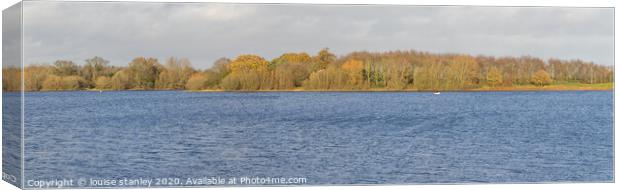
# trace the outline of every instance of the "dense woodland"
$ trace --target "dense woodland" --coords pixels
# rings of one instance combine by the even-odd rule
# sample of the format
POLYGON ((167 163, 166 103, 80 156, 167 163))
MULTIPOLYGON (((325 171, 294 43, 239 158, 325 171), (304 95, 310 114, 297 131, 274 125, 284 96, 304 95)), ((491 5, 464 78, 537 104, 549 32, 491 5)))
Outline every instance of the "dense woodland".
MULTIPOLYGON (((459 90, 492 87, 523 85, 545 85, 557 83, 613 83, 613 68, 579 60, 541 59, 529 56, 511 57, 474 56, 459 54, 436 54, 416 51, 356 52, 337 57, 326 48, 313 55, 304 52, 283 54, 279 57, 269 60, 257 55, 240 55, 234 59, 222 58, 216 61, 211 68, 204 70, 194 69, 188 59, 169 58, 161 62, 156 58, 136 57, 125 67, 111 66, 108 61, 100 57, 93 57, 80 64, 65 60, 59 60, 50 65, 46 64, 29 65, 24 68, 25 90, 32 91, 82 90, 89 89, 112 90, 292 90, 368 90, 372 89, 391 90, 459 90)), ((3 90, 19 90, 19 68, 4 68, 3 69, 3 90)))

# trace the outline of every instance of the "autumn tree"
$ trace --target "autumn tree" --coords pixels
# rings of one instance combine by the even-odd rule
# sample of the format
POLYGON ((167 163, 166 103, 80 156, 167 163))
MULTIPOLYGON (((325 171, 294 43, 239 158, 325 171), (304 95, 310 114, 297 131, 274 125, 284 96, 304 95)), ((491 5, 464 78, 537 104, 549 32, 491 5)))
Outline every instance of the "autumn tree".
POLYGON ((451 76, 452 82, 452 87, 457 89, 461 89, 465 88, 474 87, 478 84, 479 80, 479 66, 475 59, 472 57, 464 55, 458 55, 451 60, 450 71, 449 75, 451 76))
POLYGON ((67 60, 58 60, 54 62, 53 73, 54 74, 58 76, 66 76, 77 75, 78 73, 78 65, 77 65, 71 61, 67 60))
MULTIPOLYGON (((225 90, 240 90, 242 89, 241 80, 241 76, 237 74, 233 74, 229 75, 222 80, 220 86, 225 90)), ((255 88, 254 90, 256 90, 255 88)))
POLYGON ((364 64, 360 61, 352 59, 347 61, 340 67, 347 73, 348 77, 348 82, 351 87, 355 88, 359 88, 359 86, 363 84, 363 74, 364 64))
POLYGON ((219 59, 215 61, 212 67, 208 69, 207 70, 206 72, 210 73, 213 75, 213 79, 210 83, 214 83, 213 86, 217 85, 221 80, 229 74, 230 74, 231 70, 229 65, 230 65, 231 60, 227 58, 219 58, 219 59))
POLYGON ((503 82, 503 77, 501 71, 495 67, 491 67, 487 73, 486 79, 488 84, 493 87, 501 85, 503 82))
POLYGON ((313 57, 312 58, 313 63, 312 64, 311 70, 314 71, 320 70, 322 69, 326 69, 329 64, 334 62, 336 60, 336 56, 328 50, 330 49, 328 48, 322 48, 318 53, 318 54, 313 57))
POLYGON ((269 62, 263 58, 259 56, 253 55, 242 55, 239 56, 229 64, 231 72, 227 77, 223 79, 222 84, 225 85, 225 88, 233 90, 256 90, 260 89, 263 79, 268 77, 269 71, 268 73, 269 62))
POLYGON ((309 78, 304 81, 303 85, 305 88, 312 89, 328 90, 329 89, 344 89, 347 87, 347 83, 349 79, 347 74, 339 67, 334 65, 330 65, 325 69, 319 70, 310 74, 309 78))
POLYGON ((286 53, 277 58, 271 61, 274 68, 274 73, 275 81, 274 87, 278 89, 289 89, 301 86, 303 81, 307 79, 310 73, 309 68, 311 61, 311 57, 306 53, 286 53))
POLYGON ((255 55, 239 55, 235 60, 230 63, 230 68, 232 73, 235 74, 239 74, 250 71, 265 71, 268 69, 269 63, 262 57, 255 55))
POLYGON ((25 67, 23 72, 18 68, 3 67, 3 90, 21 90, 21 76, 24 76, 24 89, 28 91, 49 90, 70 90, 90 88, 122 90, 131 89, 190 89, 194 90, 207 89, 241 90, 302 89, 335 90, 372 88, 401 90, 405 89, 418 90, 454 90, 478 88, 483 84, 491 86, 506 85, 546 85, 554 81, 560 82, 596 84, 613 82, 614 78, 613 66, 598 65, 588 61, 552 59, 546 61, 531 56, 509 57, 475 56, 455 54, 437 54, 412 50, 406 51, 373 52, 365 51, 353 52, 337 57, 326 48, 313 56, 303 53, 285 53, 269 62, 257 55, 241 55, 233 60, 225 58, 218 59, 211 67, 205 70, 197 70, 192 68, 187 59, 169 58, 163 66, 154 58, 138 57, 131 61, 127 67, 119 66, 108 66, 108 61, 99 57, 88 58, 84 65, 80 66, 68 60, 59 60, 50 65, 40 65, 32 64, 25 67))
POLYGON ((2 87, 3 91, 21 91, 22 89, 22 85, 21 81, 22 73, 21 69, 17 67, 7 66, 8 67, 3 67, 2 74, 2 87))
POLYGON ((75 75, 71 76, 59 76, 55 75, 51 74, 53 75, 48 75, 44 81, 43 82, 42 89, 40 90, 49 91, 70 90, 78 90, 82 89, 86 87, 86 81, 80 76, 75 75))
POLYGON ((156 81, 162 68, 157 59, 151 58, 137 57, 129 64, 128 68, 129 79, 132 84, 133 88, 142 89, 154 89, 156 81))
POLYGON ((386 82, 386 87, 390 89, 394 89, 398 90, 406 88, 412 80, 413 76, 411 75, 413 70, 412 66, 407 61, 403 59, 393 60, 386 63, 386 74, 385 78, 386 82))
POLYGON ((214 62, 212 67, 202 72, 196 72, 190 76, 185 86, 185 89, 192 90, 214 89, 219 88, 223 78, 224 78, 231 72, 229 65, 231 60, 227 58, 220 58, 214 62))
POLYGON ((89 86, 87 86, 87 81, 82 77, 80 76, 75 75, 71 76, 61 77, 61 86, 62 90, 79 90, 89 86))
POLYGON ((312 59, 307 53, 303 52, 299 53, 285 53, 283 54, 279 57, 273 60, 273 65, 292 64, 309 64, 313 60, 312 59))
POLYGON ((207 77, 206 77, 204 73, 194 73, 196 74, 192 74, 188 80, 185 86, 185 89, 192 90, 201 90, 206 88, 207 77))
POLYGON ((531 80, 533 84, 540 86, 542 86, 550 84, 552 81, 551 77, 549 75, 546 71, 542 70, 539 70, 533 75, 531 80))
POLYGON ((100 76, 106 76, 110 74, 111 73, 107 73, 107 69, 109 62, 109 61, 97 56, 94 57, 89 59, 84 60, 86 61, 85 65, 81 68, 80 73, 81 76, 88 82, 93 86, 96 82, 97 78, 100 76))
POLYGON ((275 84, 274 84, 276 89, 290 89, 295 87, 295 81, 289 65, 283 64, 276 67, 274 72, 274 76, 276 79, 275 84))
POLYGON ((445 89, 446 80, 445 73, 447 69, 444 68, 446 67, 444 64, 435 62, 430 62, 426 64, 428 65, 423 66, 419 69, 416 70, 414 86, 419 90, 440 90, 445 89))
POLYGON ((95 82, 95 87, 98 89, 112 89, 112 87, 111 78, 106 76, 98 76, 95 82))
POLYGON ((214 64, 211 68, 204 71, 205 82, 204 84, 206 89, 212 89, 219 88, 219 85, 224 78, 229 75, 231 71, 229 65, 231 61, 227 58, 221 58, 217 60, 216 60, 214 64))
POLYGON ((132 81, 130 77, 131 77, 128 70, 122 70, 117 72, 113 75, 113 76, 110 81, 110 89, 117 90, 122 90, 129 89, 133 87, 133 84, 130 82, 132 81))
POLYGON ((156 82, 156 87, 159 89, 184 89, 187 82, 190 77, 195 71, 188 59, 184 58, 183 59, 179 59, 172 57, 167 60, 160 73, 156 82))
POLYGON ((42 90, 47 91, 53 91, 62 90, 62 79, 60 76, 54 75, 50 75, 48 76, 47 76, 43 83, 42 88, 42 90))
POLYGON ((308 79, 304 81, 304 82, 303 86, 308 89, 330 89, 330 84, 329 77, 327 71, 323 69, 316 72, 311 73, 308 79))
POLYGON ((52 68, 51 68, 47 65, 30 65, 24 68, 24 80, 25 90, 28 91, 38 91, 42 89, 43 87, 43 83, 47 76, 51 74, 52 74, 52 68))

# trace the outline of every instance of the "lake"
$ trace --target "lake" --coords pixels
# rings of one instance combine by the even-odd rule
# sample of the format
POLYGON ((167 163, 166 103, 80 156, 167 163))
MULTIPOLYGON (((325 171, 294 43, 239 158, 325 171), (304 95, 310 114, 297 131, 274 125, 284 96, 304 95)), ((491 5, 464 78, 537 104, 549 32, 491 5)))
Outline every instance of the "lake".
POLYGON ((339 184, 486 183, 589 182, 613 182, 613 91, 511 92, 446 92, 439 94, 402 92, 324 92, 208 93, 173 91, 83 92, 54 92, 26 93, 25 110, 25 178, 36 180, 71 178, 119 179, 124 178, 180 178, 183 186, 187 178, 214 177, 303 177, 311 185, 339 184))

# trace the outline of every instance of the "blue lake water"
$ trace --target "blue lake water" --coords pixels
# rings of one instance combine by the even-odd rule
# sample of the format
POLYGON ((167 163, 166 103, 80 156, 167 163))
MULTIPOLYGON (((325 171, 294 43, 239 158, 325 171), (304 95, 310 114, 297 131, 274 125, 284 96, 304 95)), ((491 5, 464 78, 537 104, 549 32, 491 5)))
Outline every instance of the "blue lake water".
POLYGON ((181 178, 210 176, 227 177, 255 176, 264 177, 307 177, 307 184, 381 184, 445 183, 580 182, 612 182, 613 175, 613 93, 609 91, 519 92, 472 92, 432 94, 428 93, 316 93, 312 92, 250 93, 194 93, 174 91, 135 91, 129 92, 68 92, 26 93, 25 106, 25 178, 37 180, 67 178, 181 178))
POLYGON ((21 170, 22 172, 21 163, 21 120, 22 122, 21 113, 21 93, 9 93, 3 92, 2 96, 2 164, 3 180, 4 180, 16 186, 21 185, 21 170))

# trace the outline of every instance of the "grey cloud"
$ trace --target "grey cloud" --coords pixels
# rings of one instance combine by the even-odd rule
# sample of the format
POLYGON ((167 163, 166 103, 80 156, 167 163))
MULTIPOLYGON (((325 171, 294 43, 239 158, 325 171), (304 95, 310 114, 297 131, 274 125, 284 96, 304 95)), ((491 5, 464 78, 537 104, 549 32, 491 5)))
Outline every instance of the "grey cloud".
POLYGON ((97 55, 110 60, 114 65, 124 65, 136 56, 150 56, 162 59, 171 56, 188 57, 197 68, 207 68, 219 57, 232 57, 244 53, 252 53, 272 58, 289 51, 305 51, 313 54, 323 47, 328 47, 339 55, 358 50, 380 51, 413 49, 441 53, 464 53, 503 56, 531 55, 546 58, 581 59, 608 65, 613 65, 613 8, 509 7, 434 6, 308 5, 184 3, 54 2, 25 2, 24 27, 25 63, 53 62, 58 59, 70 59, 82 64, 84 59, 97 55))
POLYGON ((22 42, 20 39, 22 31, 21 28, 21 3, 18 3, 2 11, 3 17, 2 23, 3 29, 2 34, 3 40, 2 45, 3 57, 2 61, 3 63, 3 67, 21 67, 21 56, 22 42))

